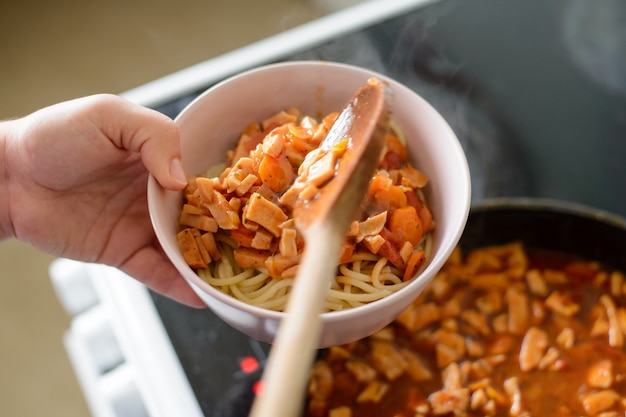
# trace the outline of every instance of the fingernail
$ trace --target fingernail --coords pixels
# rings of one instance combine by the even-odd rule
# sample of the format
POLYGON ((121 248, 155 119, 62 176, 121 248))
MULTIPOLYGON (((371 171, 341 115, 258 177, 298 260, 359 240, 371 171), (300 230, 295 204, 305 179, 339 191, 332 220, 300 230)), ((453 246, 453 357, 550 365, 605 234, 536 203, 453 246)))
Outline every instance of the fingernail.
POLYGON ((187 185, 187 178, 183 168, 181 160, 178 158, 174 158, 170 163, 170 174, 179 184, 183 185, 187 185))

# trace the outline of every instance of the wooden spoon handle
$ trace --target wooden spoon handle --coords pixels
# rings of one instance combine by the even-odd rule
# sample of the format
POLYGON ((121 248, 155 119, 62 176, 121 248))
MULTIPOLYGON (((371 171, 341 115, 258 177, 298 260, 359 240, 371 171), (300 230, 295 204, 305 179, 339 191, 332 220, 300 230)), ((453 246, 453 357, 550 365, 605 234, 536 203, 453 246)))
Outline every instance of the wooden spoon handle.
POLYGON ((271 350, 263 378, 263 392, 256 398, 250 416, 255 417, 299 417, 304 400, 304 395, 321 329, 319 316, 325 303, 331 278, 335 275, 341 246, 345 238, 344 232, 327 221, 307 229, 305 254, 299 268, 286 309, 286 314, 280 325, 277 337, 271 350))

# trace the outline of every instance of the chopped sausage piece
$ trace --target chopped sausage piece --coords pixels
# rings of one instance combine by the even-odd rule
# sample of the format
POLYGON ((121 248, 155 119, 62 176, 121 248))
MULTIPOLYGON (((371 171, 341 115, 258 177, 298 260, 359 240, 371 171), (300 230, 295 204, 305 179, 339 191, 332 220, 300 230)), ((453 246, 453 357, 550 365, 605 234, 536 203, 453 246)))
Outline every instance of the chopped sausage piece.
POLYGON ((407 362, 401 354, 393 344, 387 341, 377 340, 371 340, 372 356, 371 360, 374 367, 386 377, 390 382, 398 378, 405 372, 408 366, 407 362))
POLYGON ((519 356, 520 368, 523 371, 529 371, 536 368, 539 364, 548 346, 548 336, 546 332, 536 327, 530 327, 523 338, 519 356))
POLYGON ((326 362, 317 362, 313 367, 311 371, 311 377, 309 381, 309 393, 315 396, 319 396, 321 395, 327 397, 331 392, 334 379, 333 373, 332 371, 326 362))
POLYGON ((242 196, 249 192, 252 188, 259 180, 259 179, 256 175, 252 174, 248 174, 239 184, 234 191, 239 195, 242 196))
POLYGON ((357 400, 356 398, 357 403, 370 402, 378 403, 387 392, 389 388, 389 384, 376 380, 369 382, 362 392, 358 395, 357 400))
POLYGON ((195 239, 201 256, 203 261, 208 265, 211 261, 212 260, 210 255, 202 240, 202 236, 199 231, 193 229, 191 229, 195 231, 194 236, 195 239))
POLYGON ((499 365, 507 361, 507 355, 503 354, 497 354, 495 355, 491 355, 485 358, 490 364, 495 365, 499 365))
POLYGON ((461 303, 459 299, 455 297, 452 297, 446 302, 442 305, 440 309, 440 313, 442 318, 450 318, 459 316, 461 312, 461 303))
POLYGON ((480 388, 472 392, 470 400, 470 409, 473 410, 478 410, 486 405, 488 398, 484 390, 485 389, 480 388))
POLYGON ((361 361, 351 360, 346 362, 346 369, 354 376, 357 381, 362 382, 367 382, 371 381, 376 378, 377 374, 376 370, 367 364, 361 361))
POLYGON ((238 213, 240 212, 242 205, 242 199, 237 197, 231 197, 228 201, 229 204, 233 211, 237 212, 238 213))
POLYGON ((330 410, 328 414, 328 417, 351 417, 352 415, 352 411, 350 407, 345 406, 341 407, 340 407, 330 410))
POLYGON ((491 386, 486 387, 486 392, 489 398, 495 402, 496 404, 503 405, 507 404, 505 395, 498 390, 491 386))
POLYGON ((487 352, 491 355, 504 354, 511 352, 514 347, 516 343, 515 336, 506 333, 504 334, 499 334, 492 338, 487 348, 487 352))
POLYGON ((466 349, 468 356, 473 357, 483 357, 486 351, 486 348, 484 343, 474 339, 475 338, 468 337, 466 340, 466 349))
POLYGON ((211 259, 215 260, 220 259, 221 255, 221 251, 217 245, 214 234, 212 233, 205 233, 201 235, 201 239, 202 243, 207 250, 211 258, 211 259))
POLYGON ((283 257, 294 257, 298 255, 297 240, 297 230, 294 228, 285 228, 282 232, 279 243, 279 251, 283 257))
POLYGON ((600 301, 606 309, 606 311, 609 323, 609 345, 615 347, 622 347, 624 344, 624 335, 621 328, 617 314, 616 307, 614 301, 608 294, 604 294, 600 297, 600 301))
POLYGON ((492 373, 494 368, 490 362, 484 358, 481 358, 471 363, 470 368, 473 377, 479 379, 486 378, 492 373))
POLYGON ((502 306, 502 297, 500 293, 495 291, 493 291, 481 296, 476 298, 475 304, 479 311, 486 315, 495 313, 501 310, 502 306))
POLYGON ((225 184, 226 182, 226 190, 228 193, 232 193, 241 185, 242 181, 238 176, 234 175, 230 175, 230 172, 226 177, 225 184))
POLYGON ((620 400, 620 396, 613 390, 608 389, 606 390, 598 391, 582 395, 581 402, 584 409, 589 415, 595 415, 612 407, 620 400))
POLYGON ((440 272, 431 282, 428 287, 425 291, 431 293, 435 301, 442 302, 446 300, 454 290, 453 284, 452 286, 449 281, 450 278, 446 272, 440 272))
POLYGON ((562 330, 557 336, 556 340, 559 345, 565 349, 570 349, 574 345, 575 337, 575 333, 573 329, 568 327, 562 330))
POLYGON ((511 279, 517 280, 522 279, 525 275, 528 268, 528 258, 520 242, 510 245, 511 249, 510 253, 506 261, 507 269, 507 273, 511 279))
POLYGON ((253 193, 244 208, 244 215, 245 219, 250 220, 260 225, 266 229, 276 237, 279 237, 281 233, 280 225, 288 219, 287 215, 277 206, 259 194, 257 193, 253 193))
POLYGON ((462 388, 463 384, 462 383, 461 372, 458 363, 454 362, 444 368, 441 373, 442 377, 443 389, 446 390, 454 390, 462 388))
POLYGON ((242 197, 258 180, 258 177, 253 174, 255 164, 252 158, 248 157, 241 157, 227 174, 225 179, 226 193, 235 193, 242 197))
POLYGON ((327 357, 330 361, 339 360, 345 360, 350 358, 351 354, 350 350, 347 348, 343 346, 331 346, 327 351, 327 357))
POLYGON ((541 359, 538 365, 538 369, 548 369, 554 365, 560 357, 560 353, 557 349, 553 347, 549 347, 545 354, 541 359))
POLYGON ((461 314, 461 318, 470 325, 482 335, 487 336, 492 332, 488 325, 486 315, 482 314, 475 310, 464 310, 461 314))
POLYGON ((492 321, 492 326, 495 332, 498 333, 507 333, 508 331, 508 314, 504 313, 497 315, 492 321))
POLYGON ((469 409, 470 399, 470 394, 469 389, 465 388, 460 389, 452 390, 443 390, 437 391, 429 395, 428 400, 434 415, 446 415, 450 413, 457 413, 461 411, 469 409))
POLYGON ((450 364, 462 358, 462 354, 459 350, 452 347, 443 343, 437 343, 435 346, 436 360, 438 368, 444 368, 450 364))
POLYGON ((371 335, 370 337, 377 339, 384 340, 391 342, 394 341, 395 337, 395 333, 393 328, 389 327, 386 327, 380 330, 379 330, 371 335))
POLYGON ((555 312, 562 314, 566 316, 570 317, 574 315, 580 311, 580 306, 572 301, 570 297, 563 293, 559 291, 553 291, 547 298, 545 302, 546 306, 555 312))
POLYGON ((564 271, 547 268, 543 271, 543 275, 546 282, 553 284, 565 284, 569 281, 567 275, 564 271))
POLYGON ((510 399, 510 405, 509 416, 517 416, 521 414, 522 410, 521 397, 521 393, 519 385, 518 377, 511 377, 504 380, 503 386, 510 399))
POLYGON ((609 360, 602 360, 597 362, 590 367, 587 376, 587 382, 591 387, 598 388, 609 388, 613 384, 614 378, 613 363, 609 360))
POLYGON ((238 265, 244 268, 257 268, 265 266, 265 262, 269 255, 268 252, 250 248, 240 247, 234 250, 234 258, 238 265))
POLYGON ((198 177, 195 181, 195 185, 197 188, 200 200, 205 204, 212 203, 215 195, 215 189, 217 185, 215 179, 206 178, 202 177, 198 177))
POLYGON ((271 276, 284 278, 296 276, 292 268, 297 265, 300 259, 300 256, 294 257, 284 257, 282 254, 278 253, 270 256, 266 254, 267 260, 266 258, 263 265, 268 271, 271 276))
POLYGON ((177 239, 183 256, 187 264, 194 268, 207 268, 207 262, 203 257, 196 239, 196 234, 199 235, 198 230, 189 228, 183 230, 177 234, 177 239))
POLYGON ((594 337, 601 336, 608 336, 610 327, 608 319, 604 315, 596 319, 593 324, 590 333, 590 335, 594 337))
POLYGON ((529 289, 534 295, 541 296, 546 296, 548 293, 548 287, 544 278, 541 273, 538 269, 534 269, 526 272, 526 280, 528 284, 529 289))
POLYGON ((183 213, 195 215, 204 215, 208 212, 202 208, 191 204, 186 203, 185 205, 184 203, 182 210, 181 209, 181 214, 183 213))
POLYGON ((266 118, 262 123, 263 129, 268 129, 274 126, 278 126, 297 122, 300 111, 295 108, 291 107, 287 109, 279 112, 270 117, 266 118))
POLYGON ((487 401, 487 403, 482 407, 482 411, 488 416, 493 416, 495 415, 497 410, 496 409, 497 405, 496 401, 492 398, 487 401))
POLYGON ((475 250, 468 254, 467 259, 467 264, 473 267, 477 270, 488 271, 502 271, 504 268, 504 264, 497 249, 492 251, 493 248, 486 248, 483 250, 475 250))
POLYGON ((402 324, 410 331, 416 331, 426 326, 439 320, 440 318, 440 314, 439 309, 435 303, 427 303, 425 304, 413 305, 401 313, 397 320, 398 322, 402 324))
POLYGON ((286 125, 283 125, 272 130, 264 139, 261 145, 262 152, 267 155, 274 158, 278 158, 284 151, 285 147, 285 133, 288 129, 286 125))
POLYGON ((373 236, 377 235, 381 232, 384 227, 387 220, 387 212, 385 211, 381 213, 370 217, 362 222, 358 222, 358 229, 356 237, 356 241, 359 242, 363 240, 367 236, 373 236))
POLYGON ((257 230, 251 242, 251 247, 255 249, 264 250, 270 250, 272 242, 273 236, 269 233, 263 230, 257 230))
POLYGON ((529 307, 528 296, 514 287, 510 287, 506 292, 506 300, 508 304, 508 331, 514 334, 523 334, 528 329, 529 323, 529 307))
POLYGON ((437 363, 440 368, 444 368, 453 362, 456 362, 464 356, 466 351, 465 338, 457 333, 442 329, 438 329, 434 334, 434 339, 437 343, 435 349, 437 357, 437 363))
MULTIPOLYGON (((240 219, 238 214, 229 203, 222 193, 212 190, 212 196, 203 198, 203 204, 210 212, 212 216, 216 221, 219 227, 225 230, 230 230, 237 229, 240 223, 240 219)), ((199 185, 202 182, 198 181, 199 185)), ((199 189, 203 189, 200 186, 199 189)))
POLYGON ((455 333, 459 331, 459 323, 456 319, 452 318, 445 318, 440 321, 440 326, 442 330, 445 330, 450 332, 455 333))
MULTIPOLYGON (((307 174, 307 182, 315 186, 319 187, 335 176, 335 168, 337 161, 337 155, 333 152, 325 152, 308 167, 307 174)), ((305 161, 302 166, 307 163, 305 161)), ((313 156, 313 153, 308 154, 313 156)))
POLYGON ((202 230, 206 232, 217 232, 217 221, 212 217, 204 215, 200 215, 183 212, 181 212, 178 221, 181 225, 191 227, 202 230))
POLYGON ((422 188, 426 186, 428 182, 428 177, 418 170, 413 167, 408 163, 406 166, 399 170, 402 178, 401 183, 406 186, 413 188, 422 188))
POLYGON ((417 353, 407 349, 403 349, 401 353, 407 364, 407 372, 414 381, 421 381, 430 380, 434 377, 432 373, 425 363, 423 359, 419 357, 417 353))
POLYGON ((236 148, 228 153, 227 158, 229 164, 234 161, 240 160, 240 159, 248 156, 251 150, 255 148, 262 139, 262 135, 259 134, 261 131, 259 126, 256 123, 250 126, 254 126, 254 132, 251 128, 247 128, 245 132, 241 135, 238 141, 236 148))
POLYGON ((364 244, 372 253, 377 254, 378 254, 380 250, 383 246, 385 243, 385 239, 380 235, 376 235, 372 236, 365 236, 362 240, 364 244))
POLYGON ((530 301, 531 321, 530 319, 532 325, 540 325, 546 317, 548 312, 544 302, 533 297, 530 301))
POLYGON ((508 276, 504 273, 481 273, 473 277, 470 283, 471 286, 475 288, 493 289, 498 288, 506 288, 508 281, 508 276))
MULTIPOLYGON (((415 247, 414 246, 411 242, 407 241, 405 241, 401 248, 399 252, 402 259, 405 264, 407 264, 408 263, 410 258, 413 253, 415 247)), ((378 236, 382 238, 384 240, 380 234, 376 236, 378 236)))

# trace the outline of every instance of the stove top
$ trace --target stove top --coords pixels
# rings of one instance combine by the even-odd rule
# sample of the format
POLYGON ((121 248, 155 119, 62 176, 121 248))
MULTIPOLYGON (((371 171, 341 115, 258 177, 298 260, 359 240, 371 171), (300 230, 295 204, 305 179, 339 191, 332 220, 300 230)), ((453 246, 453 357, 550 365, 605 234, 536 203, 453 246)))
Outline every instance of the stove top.
MULTIPOLYGON (((618 0, 608 1, 600 9, 583 0, 566 2, 538 0, 511 3, 445 0, 409 8, 396 15, 347 31, 316 43, 291 46, 286 54, 271 50, 255 59, 254 65, 291 60, 326 60, 358 65, 388 75, 419 93, 441 113, 456 133, 468 157, 471 172, 474 203, 487 198, 517 196, 550 198, 587 205, 626 216, 626 194, 623 190, 626 170, 626 5, 618 0)), ((246 416, 269 350, 268 346, 245 336, 231 328, 207 310, 199 311, 188 308, 151 292, 150 298, 163 325, 203 415, 209 417, 246 416)), ((175 96, 151 106, 173 118, 195 97, 219 78, 175 96)), ((247 70, 241 62, 233 71, 247 70)))

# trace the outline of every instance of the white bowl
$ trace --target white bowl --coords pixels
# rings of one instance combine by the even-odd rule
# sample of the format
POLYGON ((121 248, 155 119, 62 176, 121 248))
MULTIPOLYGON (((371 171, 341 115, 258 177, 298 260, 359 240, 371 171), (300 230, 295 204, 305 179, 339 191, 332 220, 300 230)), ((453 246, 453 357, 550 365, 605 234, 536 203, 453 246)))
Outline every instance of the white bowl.
MULTIPOLYGON (((347 343, 371 334, 388 324, 413 301, 436 274, 457 244, 466 223, 470 204, 470 173, 464 153, 454 133, 438 112, 416 93, 388 77, 363 68, 328 62, 307 61, 276 64, 253 69, 219 83, 202 94, 185 108, 175 120, 180 127, 183 164, 187 175, 200 175, 209 167, 224 162, 226 152, 234 147, 241 131, 251 122, 261 120, 288 107, 297 107, 303 114, 317 116, 340 110, 358 88, 373 76, 387 81, 394 92, 393 119, 405 133, 411 161, 430 178, 425 195, 436 224, 433 237, 433 251, 421 273, 407 287, 380 300, 352 309, 322 314, 322 333, 318 344, 319 348, 347 343)), ((177 244, 178 219, 182 202, 182 193, 164 190, 151 176, 148 186, 148 200, 151 218, 157 236, 166 254, 195 291, 215 314, 235 328, 260 341, 272 343, 283 313, 256 307, 222 293, 205 282, 185 263, 177 244)))

